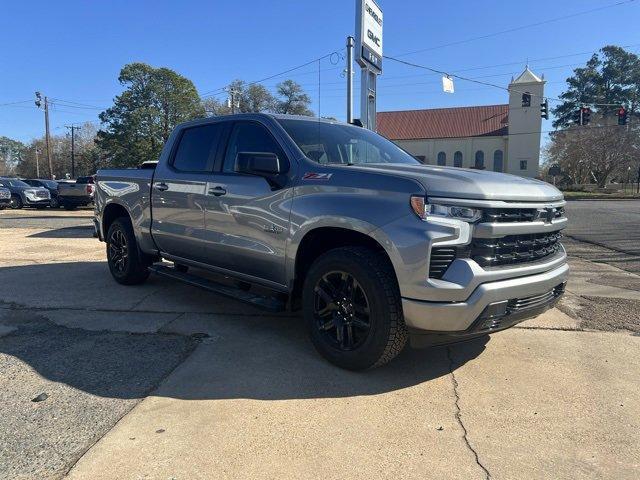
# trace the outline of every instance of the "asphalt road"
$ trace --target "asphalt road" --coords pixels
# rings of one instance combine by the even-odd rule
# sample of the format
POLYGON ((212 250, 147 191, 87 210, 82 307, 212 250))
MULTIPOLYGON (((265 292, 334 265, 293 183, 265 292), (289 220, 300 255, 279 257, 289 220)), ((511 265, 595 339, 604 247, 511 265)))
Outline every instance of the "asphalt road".
POLYGON ((569 201, 566 208, 570 223, 564 233, 578 240, 596 244, 613 250, 631 254, 640 255, 640 200, 584 200, 584 201, 569 201))
POLYGON ((593 261, 610 264, 634 273, 640 273, 640 200, 586 200, 582 201, 569 201, 566 208, 569 221, 569 226, 564 230, 565 239, 564 243, 570 254, 593 261))

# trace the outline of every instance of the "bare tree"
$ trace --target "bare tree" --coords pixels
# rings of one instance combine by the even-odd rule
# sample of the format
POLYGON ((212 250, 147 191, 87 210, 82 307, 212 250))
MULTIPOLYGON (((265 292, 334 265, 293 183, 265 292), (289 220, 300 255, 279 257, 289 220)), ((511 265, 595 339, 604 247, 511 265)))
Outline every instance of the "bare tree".
POLYGON ((629 167, 636 168, 640 153, 640 132, 638 128, 622 128, 616 125, 608 125, 606 119, 597 120, 587 127, 573 127, 553 133, 551 143, 546 147, 545 154, 548 164, 558 164, 564 174, 573 184, 596 183, 602 189, 612 176, 622 176, 628 171, 629 167))

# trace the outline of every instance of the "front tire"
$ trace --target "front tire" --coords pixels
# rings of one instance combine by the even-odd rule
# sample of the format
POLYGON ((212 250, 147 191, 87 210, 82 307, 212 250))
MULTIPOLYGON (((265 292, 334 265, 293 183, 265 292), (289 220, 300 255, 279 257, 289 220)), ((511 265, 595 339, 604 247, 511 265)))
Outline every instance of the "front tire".
POLYGON ((407 343, 408 333, 403 317, 400 293, 392 267, 384 255, 368 248, 358 247, 347 247, 331 250, 318 258, 311 267, 305 279, 303 290, 303 313, 312 342, 320 354, 335 365, 350 370, 362 370, 383 365, 399 354, 407 343))
POLYGON ((143 253, 139 251, 132 226, 130 220, 125 217, 120 217, 113 222, 109 228, 106 239, 107 258, 110 271, 114 279, 119 283, 126 285, 133 285, 143 283, 148 277, 150 272, 148 268, 151 263, 143 253))
POLYGON ((23 208, 23 203, 21 197, 17 195, 12 195, 11 197, 10 204, 10 208, 13 209, 19 209, 23 208))
POLYGON ((51 198, 50 205, 50 206, 52 209, 56 209, 60 207, 58 199, 54 197, 55 198, 51 198))

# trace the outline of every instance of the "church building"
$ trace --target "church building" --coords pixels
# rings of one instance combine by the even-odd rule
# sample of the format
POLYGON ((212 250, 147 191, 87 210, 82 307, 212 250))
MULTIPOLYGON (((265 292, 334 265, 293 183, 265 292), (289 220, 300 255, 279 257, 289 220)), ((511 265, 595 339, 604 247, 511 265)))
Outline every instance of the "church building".
POLYGON ((540 105, 543 101, 545 81, 537 76, 528 67, 509 84, 509 104, 383 112, 377 113, 377 131, 400 146, 426 164, 491 170, 529 177, 537 177, 539 172, 541 130, 542 122, 540 105))

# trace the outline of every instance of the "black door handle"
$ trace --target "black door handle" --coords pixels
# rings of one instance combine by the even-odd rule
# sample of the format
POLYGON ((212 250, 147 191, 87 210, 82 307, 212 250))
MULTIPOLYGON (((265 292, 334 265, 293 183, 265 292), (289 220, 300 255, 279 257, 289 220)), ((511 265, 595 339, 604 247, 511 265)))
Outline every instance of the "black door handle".
POLYGON ((169 188, 167 184, 163 182, 158 183, 154 184, 154 188, 160 191, 165 191, 169 188))
POLYGON ((218 187, 213 187, 208 190, 208 192, 210 195, 219 196, 225 195, 227 193, 226 189, 220 186, 216 186, 218 187))

